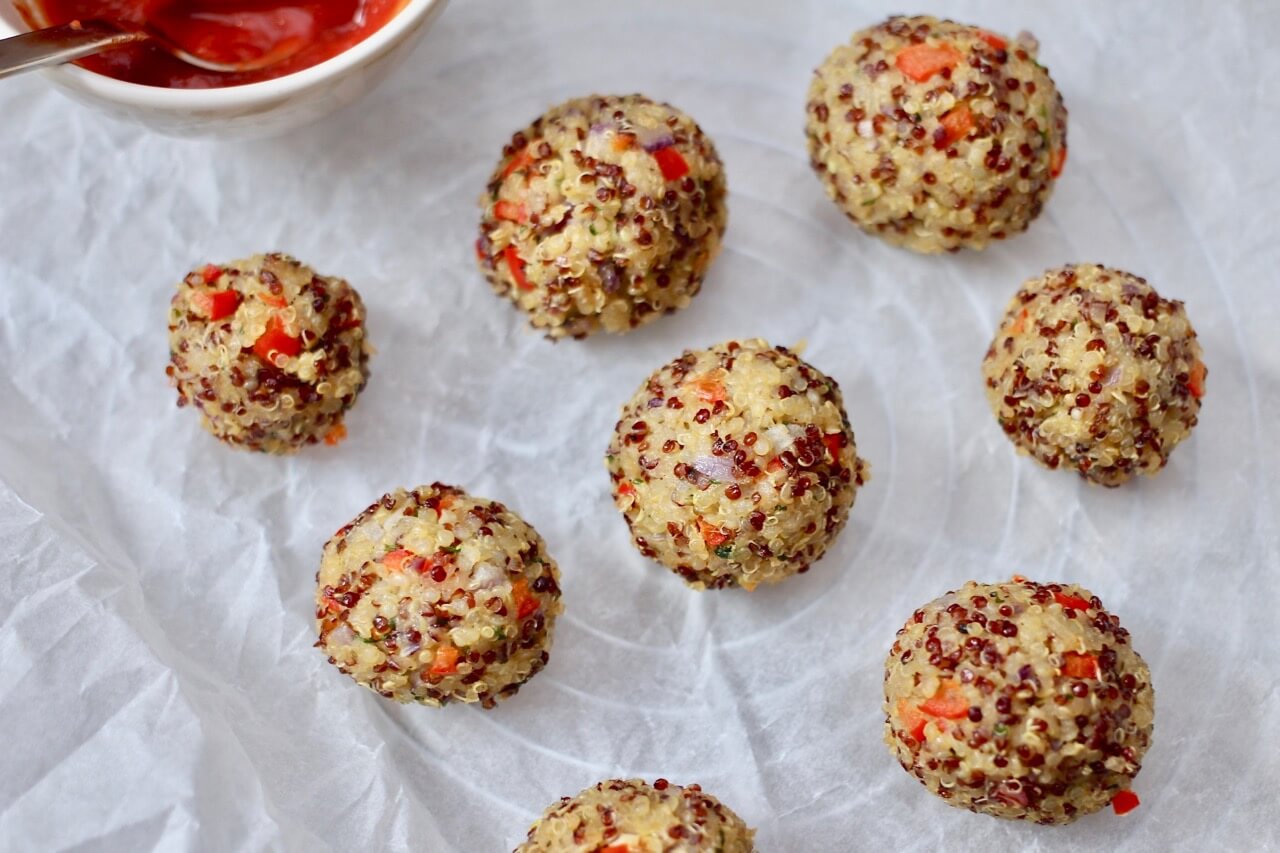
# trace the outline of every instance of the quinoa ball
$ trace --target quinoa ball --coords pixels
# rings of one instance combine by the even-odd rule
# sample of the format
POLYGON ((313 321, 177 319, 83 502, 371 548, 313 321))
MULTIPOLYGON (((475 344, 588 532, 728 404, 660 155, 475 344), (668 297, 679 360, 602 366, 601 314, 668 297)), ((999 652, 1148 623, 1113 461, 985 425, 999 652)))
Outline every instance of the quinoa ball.
POLYGON ((1143 278, 1091 263, 1058 268, 1025 282, 1011 301, 982 365, 989 403, 1003 429, 1020 453, 1028 454, 1050 468, 1072 468, 1088 481, 1115 487, 1139 473, 1153 475, 1165 466, 1172 451, 1195 427, 1207 376, 1201 349, 1181 302, 1163 299, 1143 278))
POLYGON ((481 269, 497 293, 511 299, 548 338, 583 337, 600 329, 620 334, 690 304, 719 248, 727 220, 725 176, 713 143, 686 113, 640 95, 597 96, 571 100, 551 109, 512 137, 481 198, 482 216, 476 250, 481 269))
POLYGON ((1012 40, 984 29, 926 16, 896 17, 853 35, 849 42, 836 48, 816 71, 807 96, 806 129, 811 162, 829 196, 857 226, 893 244, 923 253, 984 248, 988 243, 1022 232, 1039 214, 1067 160, 1067 111, 1048 71, 1036 60, 1037 42, 1027 33, 1012 40))
POLYGON ((335 534, 325 545, 317 578, 316 613, 320 647, 334 665, 361 684, 393 700, 439 706, 452 701, 479 702, 486 709, 512 694, 546 665, 556 616, 561 612, 559 571, 535 529, 498 502, 473 497, 454 487, 437 483, 408 491, 400 489, 383 496, 335 534))
POLYGON ((235 447, 284 454, 315 443, 338 444, 346 435, 343 417, 367 382, 371 348, 366 339, 364 306, 358 293, 344 279, 319 275, 292 257, 281 254, 268 254, 220 265, 209 264, 186 275, 171 301, 169 320, 170 363, 165 371, 178 392, 179 407, 192 403, 199 409, 203 426, 217 438, 235 447))
POLYGON ((695 784, 682 787, 658 778, 652 785, 643 780, 604 780, 572 797, 565 797, 547 809, 529 830, 527 839, 514 850, 518 853, 754 853, 753 832, 737 814, 695 784))
POLYGON ((1016 576, 1012 582, 991 584, 971 582, 919 608, 899 631, 885 664, 885 742, 904 768, 950 805, 1002 818, 1063 825, 1111 804, 1120 814, 1138 804, 1130 789, 1152 737, 1154 697, 1147 665, 1131 646, 1129 634, 1092 593, 1074 584, 1041 584, 1016 576))
POLYGON ((686 352, 651 375, 624 407, 606 456, 615 504, 623 514, 638 550, 680 575, 694 589, 740 586, 749 590, 803 572, 826 551, 845 524, 857 490, 869 476, 867 464, 857 456, 854 437, 837 383, 790 351, 755 338, 686 352))

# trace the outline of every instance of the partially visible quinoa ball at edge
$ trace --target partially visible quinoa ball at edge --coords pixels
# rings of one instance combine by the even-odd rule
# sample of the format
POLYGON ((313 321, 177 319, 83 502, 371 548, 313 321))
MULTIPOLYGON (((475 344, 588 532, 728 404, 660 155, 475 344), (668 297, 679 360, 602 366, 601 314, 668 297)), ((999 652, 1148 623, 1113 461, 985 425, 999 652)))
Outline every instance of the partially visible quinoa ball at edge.
POLYGON ((1181 302, 1162 298, 1145 280, 1129 273, 1093 264, 1079 264, 1049 271, 1024 283, 1010 302, 982 365, 988 402, 1006 434, 1020 453, 1029 454, 1046 467, 1072 469, 1091 482, 1116 487, 1138 473, 1152 475, 1164 468, 1175 446, 1187 438, 1197 422, 1207 374, 1200 345, 1181 302))
POLYGON ((836 47, 816 71, 807 95, 806 131, 811 162, 828 195, 858 227, 893 244, 924 253, 977 249, 1025 230, 1041 211, 1066 163, 1067 111, 1048 71, 1035 59, 1039 44, 1026 33, 1014 40, 976 27, 925 16, 892 17, 875 27, 854 33, 849 42, 836 47))
POLYGON ((725 175, 713 143, 686 113, 640 95, 592 96, 557 105, 511 137, 481 199, 482 215, 476 253, 482 271, 497 293, 511 299, 548 338, 582 337, 597 331, 624 332, 688 305, 718 251, 727 222, 725 175))
POLYGON ((1009 583, 983 584, 972 582, 919 608, 898 633, 885 663, 885 742, 903 767, 948 804, 997 817, 1049 824, 1064 824, 1112 804, 1119 814, 1138 803, 1130 788, 1152 739, 1154 698, 1147 666, 1131 645, 1129 634, 1092 593, 1073 584, 1040 584, 1017 576, 1009 583))
POLYGON ((165 371, 178 393, 178 406, 192 404, 200 411, 202 425, 216 437, 232 446, 274 453, 291 453, 311 443, 337 444, 347 434, 343 419, 367 381, 371 348, 366 338, 364 306, 357 292, 343 279, 318 275, 312 269, 284 254, 265 254, 221 265, 209 264, 186 275, 171 300, 169 316, 170 363, 165 371))
POLYGON ((787 349, 757 339, 726 342, 704 350, 690 350, 653 373, 624 407, 605 457, 615 500, 641 553, 665 565, 696 589, 740 586, 749 590, 762 583, 774 583, 806 570, 822 556, 845 525, 858 488, 870 477, 868 465, 858 457, 854 436, 837 383, 787 349))
POLYGON ((640 779, 626 780, 607 780, 550 806, 531 827, 526 840, 515 848, 515 853, 697 853, 754 853, 754 831, 732 810, 694 784, 682 787, 658 778, 653 784, 640 779))
POLYGON ((400 489, 383 496, 335 534, 325 545, 317 580, 315 617, 320 638, 316 644, 335 666, 361 684, 395 701, 442 705, 451 701, 478 702, 487 708, 512 694, 547 664, 555 619, 561 611, 559 572, 537 531, 500 503, 471 496, 459 489, 437 483, 409 491, 400 489))

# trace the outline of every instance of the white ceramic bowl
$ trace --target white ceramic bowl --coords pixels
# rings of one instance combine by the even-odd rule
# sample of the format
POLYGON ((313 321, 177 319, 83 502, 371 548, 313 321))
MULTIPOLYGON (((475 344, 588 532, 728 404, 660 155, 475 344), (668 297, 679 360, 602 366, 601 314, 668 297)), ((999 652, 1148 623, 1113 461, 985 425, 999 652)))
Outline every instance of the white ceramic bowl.
MULTIPOLYGON (((69 64, 44 71, 50 81, 76 100, 166 134, 224 138, 262 137, 281 134, 313 121, 357 99, 376 85, 410 50, 446 5, 448 0, 409 0, 387 24, 343 53, 314 66, 271 80, 239 86, 198 90, 169 89, 123 82, 69 64)), ((8 37, 28 29, 9 0, 0 0, 0 37, 8 37)))

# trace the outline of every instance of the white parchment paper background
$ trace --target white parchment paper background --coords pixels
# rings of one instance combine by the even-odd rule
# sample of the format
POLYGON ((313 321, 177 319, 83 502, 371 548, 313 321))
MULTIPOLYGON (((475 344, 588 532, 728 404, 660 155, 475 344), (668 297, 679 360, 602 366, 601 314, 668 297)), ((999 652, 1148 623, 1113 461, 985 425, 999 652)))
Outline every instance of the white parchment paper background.
POLYGON ((1045 213, 1027 234, 980 254, 921 258, 857 234, 826 199, 809 169, 801 131, 808 74, 838 40, 901 6, 891 2, 514 2, 458 0, 389 83, 352 109, 284 140, 232 144, 176 141, 147 134, 70 103, 36 76, 0 83, 0 849, 9 850, 509 850, 544 805, 605 777, 636 775, 702 783, 758 827, 760 851, 956 850, 1260 850, 1280 848, 1280 646, 1276 423, 1280 418, 1280 304, 1275 216, 1280 185, 1280 9, 1271 3, 940 2, 938 12, 1008 32, 1031 28, 1070 108, 1070 163, 1045 213), (1104 813, 1062 830, 1007 824, 948 808, 901 771, 881 743, 881 662, 895 630, 915 606, 970 578, 1004 579, 1014 572, 1086 584, 1122 617, 1152 669, 1158 700, 1155 742, 1136 785, 1144 805, 1126 820, 1104 813), (806 576, 758 593, 695 593, 635 553, 610 502, 601 457, 619 405, 651 370, 687 347, 748 335, 808 344, 807 358, 840 381, 872 477, 835 549, 806 576), (490 292, 474 267, 475 200, 507 136, 553 102, 593 91, 642 91, 687 109, 716 140, 729 174, 731 215, 725 251, 691 309, 624 338, 548 344, 490 292), (312 580, 325 537, 386 489, 441 479, 509 503, 540 529, 563 568, 565 605, 549 668, 499 709, 397 707, 349 683, 313 649, 312 580), (1211 367, 1201 424, 1159 478, 1109 492, 1016 458, 985 407, 978 367, 1001 307, 1023 278, 1072 259, 1130 268, 1186 303, 1211 367), (206 435, 164 382, 166 301, 187 268, 273 248, 290 252, 361 289, 378 353, 344 445, 284 460, 229 451, 206 435))

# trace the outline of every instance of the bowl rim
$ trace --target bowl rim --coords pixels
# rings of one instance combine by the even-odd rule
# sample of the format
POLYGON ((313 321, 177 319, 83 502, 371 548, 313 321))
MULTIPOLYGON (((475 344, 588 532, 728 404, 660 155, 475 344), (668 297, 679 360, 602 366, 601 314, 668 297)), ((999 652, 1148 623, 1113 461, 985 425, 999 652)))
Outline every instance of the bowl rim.
MULTIPOLYGON (((407 35, 448 0, 405 0, 402 6, 386 24, 352 47, 315 65, 273 79, 233 86, 198 89, 180 89, 152 86, 119 80, 69 63, 51 70, 66 77, 79 88, 109 101, 160 110, 193 110, 247 107, 280 100, 334 78, 374 57, 407 35)), ((0 38, 27 32, 26 26, 16 27, 4 16, 0 14, 0 38)), ((0 0, 13 9, 12 0, 0 0)))

